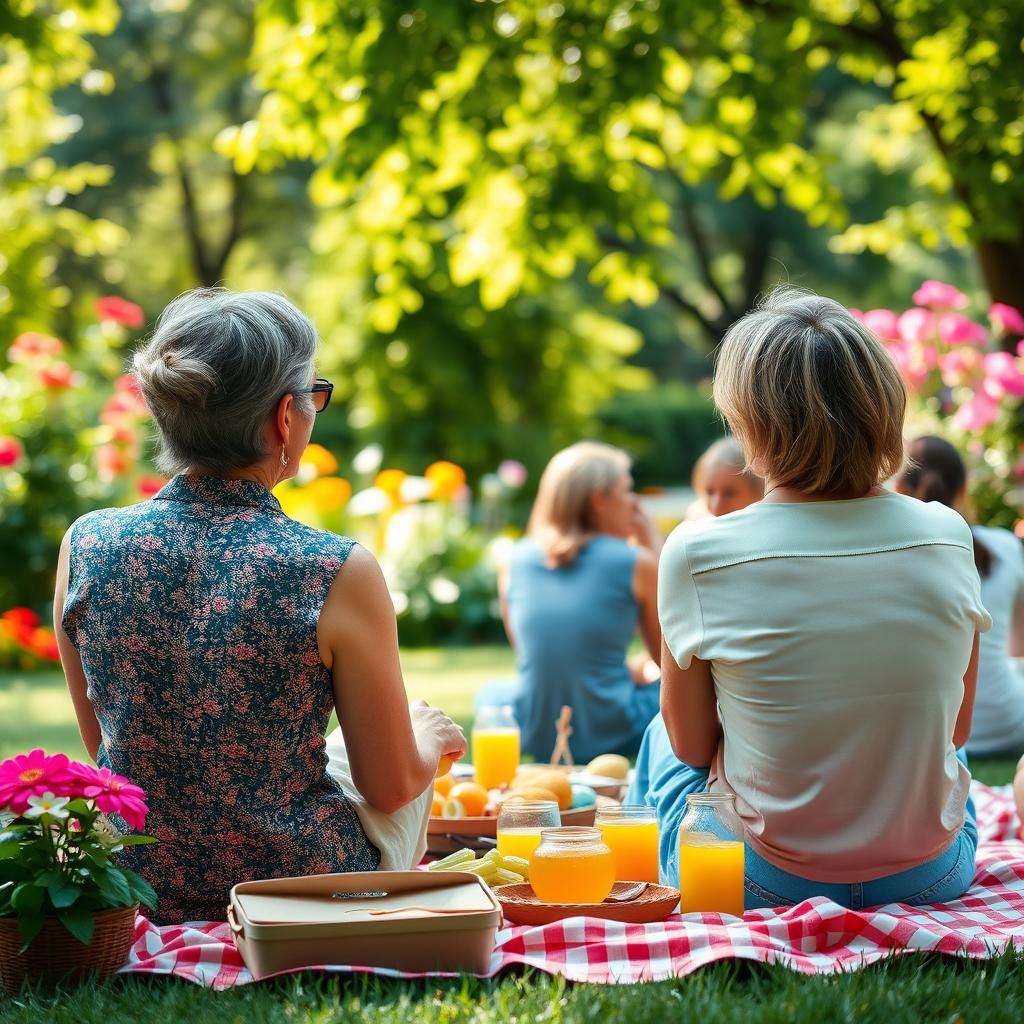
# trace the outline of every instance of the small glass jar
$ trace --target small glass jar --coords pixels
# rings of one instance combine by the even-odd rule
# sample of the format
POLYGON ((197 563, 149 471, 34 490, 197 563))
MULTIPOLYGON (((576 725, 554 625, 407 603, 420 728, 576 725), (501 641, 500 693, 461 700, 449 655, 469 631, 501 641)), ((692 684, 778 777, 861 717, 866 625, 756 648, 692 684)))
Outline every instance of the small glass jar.
POLYGON ((594 825, 601 831, 604 841, 612 851, 616 881, 644 881, 654 884, 659 883, 659 828, 657 814, 654 808, 642 805, 622 805, 597 808, 594 825))
POLYGON ((528 860, 541 841, 541 832, 546 829, 559 828, 561 824, 558 802, 542 800, 525 800, 512 798, 505 801, 502 805, 497 818, 497 847, 502 856, 514 856, 528 860))
POLYGON ((540 844, 530 857, 530 878, 534 893, 540 901, 547 903, 570 904, 595 904, 603 902, 610 893, 615 881, 615 870, 611 851, 603 840, 599 829, 586 827, 562 827, 542 830, 540 844))
POLYGON ((520 732, 511 705, 481 707, 477 712, 472 731, 472 757, 476 781, 486 789, 498 788, 511 783, 515 777, 520 761, 520 732))
POLYGON ((736 813, 734 795, 719 793, 700 793, 687 795, 687 810, 680 827, 679 840, 681 913, 712 912, 742 916, 744 908, 744 848, 742 825, 736 813))

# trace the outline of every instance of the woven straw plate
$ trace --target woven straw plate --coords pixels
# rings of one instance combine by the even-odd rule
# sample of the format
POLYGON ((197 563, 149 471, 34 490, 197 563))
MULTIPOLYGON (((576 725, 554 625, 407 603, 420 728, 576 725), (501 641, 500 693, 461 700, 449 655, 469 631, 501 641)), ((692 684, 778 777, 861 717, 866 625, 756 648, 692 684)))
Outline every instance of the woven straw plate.
MULTIPOLYGON (((524 925, 543 925, 578 916, 592 917, 629 923, 651 923, 663 920, 674 911, 679 902, 680 894, 678 889, 657 885, 650 885, 635 899, 625 903, 577 904, 554 904, 540 902, 529 883, 497 886, 493 891, 500 903, 506 918, 512 923, 524 925)), ((614 883, 613 895, 636 883, 623 881, 614 883)))

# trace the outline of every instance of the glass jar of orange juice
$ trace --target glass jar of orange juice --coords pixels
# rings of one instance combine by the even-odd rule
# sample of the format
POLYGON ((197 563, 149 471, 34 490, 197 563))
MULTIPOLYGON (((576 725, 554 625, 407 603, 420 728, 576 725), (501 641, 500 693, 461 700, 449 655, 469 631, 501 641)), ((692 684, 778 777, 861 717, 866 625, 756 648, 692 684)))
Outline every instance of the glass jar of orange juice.
POLYGON ((644 881, 654 884, 659 883, 659 829, 657 815, 654 808, 641 805, 623 805, 619 806, 598 807, 595 822, 612 853, 615 866, 615 877, 617 881, 644 881))
POLYGON ((476 781, 487 790, 512 783, 520 763, 520 731, 510 705, 497 707, 485 707, 478 710, 472 730, 472 759, 476 781))
POLYGON ((497 850, 504 856, 514 856, 528 860, 541 841, 541 830, 560 827, 561 822, 558 805, 555 801, 510 799, 502 804, 497 820, 497 850))
POLYGON ((615 881, 615 871, 611 851, 602 839, 599 829, 585 827, 560 827, 541 830, 541 843, 530 856, 530 879, 535 895, 544 903, 581 904, 594 904, 603 902, 610 893, 615 881))
POLYGON ((701 793, 687 795, 687 812, 680 826, 679 840, 681 912, 713 912, 741 916, 744 910, 744 847, 741 824, 735 810, 735 800, 731 794, 713 793, 701 793))

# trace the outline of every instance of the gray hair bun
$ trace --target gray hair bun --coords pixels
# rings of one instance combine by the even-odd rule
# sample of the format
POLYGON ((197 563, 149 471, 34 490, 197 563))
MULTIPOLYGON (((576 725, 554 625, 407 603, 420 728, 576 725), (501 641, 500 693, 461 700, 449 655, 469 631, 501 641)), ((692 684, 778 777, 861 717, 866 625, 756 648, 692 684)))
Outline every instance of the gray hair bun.
POLYGON ((318 334, 310 320, 281 294, 256 292, 236 292, 220 288, 190 290, 171 302, 159 317, 153 337, 133 356, 133 368, 144 397, 160 431, 157 464, 166 472, 177 473, 185 470, 230 471, 250 467, 266 458, 266 424, 284 395, 292 395, 298 412, 313 415, 310 389, 318 334))

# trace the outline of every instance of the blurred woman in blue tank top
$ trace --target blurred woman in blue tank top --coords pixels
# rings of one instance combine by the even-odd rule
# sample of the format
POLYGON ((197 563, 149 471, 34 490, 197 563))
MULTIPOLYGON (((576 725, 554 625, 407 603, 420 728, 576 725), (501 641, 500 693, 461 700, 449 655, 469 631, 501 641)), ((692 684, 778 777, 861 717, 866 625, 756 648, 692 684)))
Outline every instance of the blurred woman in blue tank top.
POLYGON ((476 706, 512 703, 521 729, 522 751, 541 761, 550 757, 556 736, 555 723, 564 704, 573 708, 571 747, 575 760, 585 762, 606 751, 635 755, 646 726, 659 709, 658 662, 662 643, 657 611, 657 560, 661 540, 634 492, 628 454, 616 448, 596 442, 580 442, 556 454, 545 469, 531 514, 527 536, 515 544, 498 580, 506 630, 516 653, 518 677, 514 685, 494 682, 480 690, 476 706), (631 666, 627 661, 627 649, 638 629, 649 654, 631 666))

